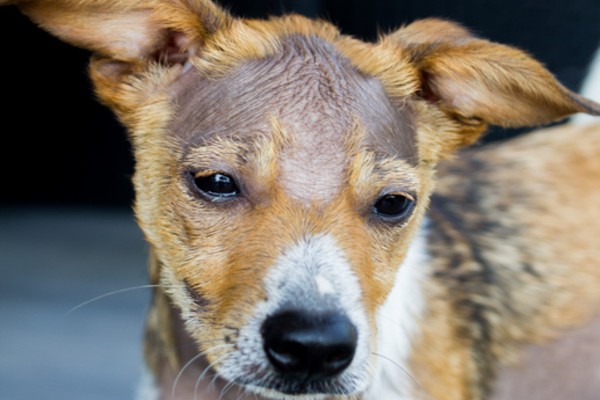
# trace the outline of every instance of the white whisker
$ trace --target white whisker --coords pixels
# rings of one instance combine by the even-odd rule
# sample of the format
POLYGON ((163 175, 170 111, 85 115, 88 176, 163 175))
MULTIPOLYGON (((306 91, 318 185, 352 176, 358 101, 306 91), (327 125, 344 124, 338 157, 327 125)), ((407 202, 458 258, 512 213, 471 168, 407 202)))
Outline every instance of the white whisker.
POLYGON ((96 301, 103 299, 110 296, 140 289, 157 288, 162 286, 160 285, 142 285, 120 289, 107 293, 100 295, 88 300, 83 302, 72 308, 63 315, 67 316, 77 310, 96 301))
POLYGON ((223 399, 227 392, 233 388, 234 384, 232 381, 228 381, 230 382, 227 382, 221 390, 221 391, 217 400, 219 400, 223 399))
MULTIPOLYGON (((196 381, 194 388, 194 399, 198 399, 199 389, 199 385, 204 379, 207 373, 212 369, 213 365, 209 363, 199 376, 196 381)), ((231 344, 222 344, 213 347, 199 354, 204 355, 208 352, 220 348, 235 347, 231 344)), ((228 354, 224 354, 224 355, 217 359, 216 364, 228 356, 228 354)), ((215 370, 213 377, 211 380, 212 385, 213 380, 217 378, 217 374, 215 370)))
POLYGON ((391 363, 403 372, 422 392, 422 387, 418 381, 403 367, 397 362, 390 358, 384 355, 378 353, 372 352, 370 353, 373 354, 373 355, 379 357, 388 361, 391 363))
POLYGON ((175 393, 177 385, 184 372, 193 362, 197 360, 204 355, 202 351, 195 356, 190 359, 180 370, 177 375, 173 383, 171 393, 171 398, 174 400, 176 399, 175 393))

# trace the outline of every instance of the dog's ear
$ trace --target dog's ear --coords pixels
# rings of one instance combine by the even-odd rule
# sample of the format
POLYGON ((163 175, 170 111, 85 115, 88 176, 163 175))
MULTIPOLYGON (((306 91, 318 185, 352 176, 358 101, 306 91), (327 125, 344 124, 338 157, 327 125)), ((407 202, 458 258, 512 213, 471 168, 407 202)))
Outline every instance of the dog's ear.
POLYGON ((151 65, 175 66, 185 64, 188 59, 208 37, 216 31, 225 27, 231 22, 231 17, 209 0, 0 0, 0 5, 16 4, 22 11, 43 28, 66 42, 89 50, 94 53, 91 72, 101 98, 110 103, 114 103, 103 94, 109 92, 124 77, 132 73, 147 69, 151 65))
POLYGON ((578 112, 600 115, 600 105, 573 93, 559 83, 552 74, 539 63, 521 50, 477 38, 461 26, 451 22, 435 19, 425 19, 411 24, 383 38, 406 50, 421 76, 421 96, 437 104, 446 111, 454 114, 465 121, 475 121, 508 127, 530 126, 548 123, 578 112))
POLYGON ((155 58, 166 63, 181 63, 187 51, 214 31, 227 24, 229 16, 217 7, 209 0, 17 0, 0 0, 0 4, 17 4, 21 10, 42 27, 68 43, 90 50, 100 56, 127 62, 137 62, 155 58))

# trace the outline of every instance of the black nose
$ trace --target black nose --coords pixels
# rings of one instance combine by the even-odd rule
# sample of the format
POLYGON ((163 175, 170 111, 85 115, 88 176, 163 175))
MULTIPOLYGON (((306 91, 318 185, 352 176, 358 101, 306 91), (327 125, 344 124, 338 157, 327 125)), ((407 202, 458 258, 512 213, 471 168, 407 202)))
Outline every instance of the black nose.
POLYGON ((275 369, 281 373, 295 379, 312 380, 328 377, 338 374, 350 365, 354 356, 357 342, 357 329, 346 316, 337 313, 321 314, 314 314, 307 311, 291 310, 278 313, 267 318, 263 324, 262 329, 264 348, 268 358, 275 369))

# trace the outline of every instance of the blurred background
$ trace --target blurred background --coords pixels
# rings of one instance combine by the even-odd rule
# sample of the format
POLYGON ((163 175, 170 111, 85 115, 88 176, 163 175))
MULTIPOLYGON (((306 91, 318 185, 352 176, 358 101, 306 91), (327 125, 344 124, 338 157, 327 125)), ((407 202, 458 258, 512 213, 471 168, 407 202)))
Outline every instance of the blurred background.
MULTIPOLYGON (((108 296, 69 313, 70 309, 92 298, 114 291, 146 284, 146 246, 131 214, 133 161, 126 135, 109 111, 95 101, 86 73, 88 53, 62 43, 34 26, 12 6, 0 9, 0 82, 2 100, 0 146, 0 394, 0 400, 20 400, 37 398, 78 399, 131 399, 141 368, 141 345, 144 315, 150 290, 141 288, 108 296)), ((600 0, 493 0, 487 1, 475 0, 221 0, 235 15, 250 17, 296 12, 333 21, 346 33, 368 40, 418 18, 433 16, 455 19, 483 37, 520 47, 538 58, 569 88, 578 90, 600 39, 600 0)), ((504 140, 522 131, 493 130, 485 140, 504 140)))

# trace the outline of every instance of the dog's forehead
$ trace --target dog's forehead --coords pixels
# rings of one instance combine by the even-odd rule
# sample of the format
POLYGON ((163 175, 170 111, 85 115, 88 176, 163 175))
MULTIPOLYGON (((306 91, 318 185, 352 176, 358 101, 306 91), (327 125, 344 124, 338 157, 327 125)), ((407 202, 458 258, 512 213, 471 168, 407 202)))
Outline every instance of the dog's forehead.
POLYGON ((186 147, 198 146, 216 136, 247 143, 273 133, 274 120, 293 138, 289 147, 282 150, 280 163, 281 171, 280 183, 293 196, 302 200, 313 200, 328 197, 341 189, 344 180, 343 173, 351 143, 358 142, 384 155, 404 159, 410 164, 416 163, 416 145, 410 110, 390 100, 378 80, 361 73, 328 42, 315 37, 296 35, 282 40, 281 51, 265 59, 244 61, 220 78, 209 78, 191 70, 177 85, 175 99, 177 110, 172 129, 186 147))

